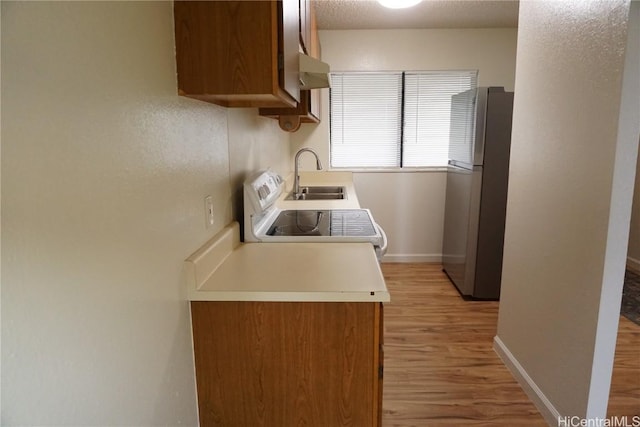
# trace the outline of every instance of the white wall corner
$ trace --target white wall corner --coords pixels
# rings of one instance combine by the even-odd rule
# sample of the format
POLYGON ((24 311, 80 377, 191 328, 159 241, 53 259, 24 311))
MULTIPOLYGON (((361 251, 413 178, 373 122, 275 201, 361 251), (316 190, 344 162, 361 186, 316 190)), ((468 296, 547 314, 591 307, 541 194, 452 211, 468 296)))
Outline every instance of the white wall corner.
MULTIPOLYGON (((2 353, 2 344, 1 346, 2 338, 2 321, 1 323, 2 316, 2 312, 1 308, 2 306, 1 299, 2 291, 1 268, 1 261, 0 263, 0 356, 2 353)), ((2 411, 2 392, 1 394, 2 386, 2 371, 1 356, 0 358, 0 424, 2 421, 1 417, 2 411)), ((1 22, 2 12, 0 7, 0 34, 1 32, 1 22)), ((1 105, 0 107, 0 129, 2 128, 1 123, 1 119, 2 115, 1 112, 1 105)), ((1 196, 0 198, 0 224, 1 222, 1 196)), ((0 138, 0 153, 2 152, 1 147, 1 135, 0 138)), ((1 240, 1 226, 0 228, 0 242, 1 240)), ((0 81, 1 79, 1 69, 0 71, 0 81)), ((1 153, 0 155, 0 165, 1 163, 1 153)), ((1 259, 1 251, 0 249, 0 261, 1 259)), ((0 177, 1 175, 1 167, 0 169, 0 177)))
POLYGON ((628 253, 629 227, 631 220, 633 193, 638 152, 638 137, 640 133, 640 62, 640 3, 631 4, 627 23, 627 38, 624 70, 622 78, 622 90, 615 155, 611 200, 605 257, 603 284, 601 292, 589 397, 586 416, 590 419, 606 417, 614 359, 624 276, 625 259, 628 253))
POLYGON ((526 371, 498 336, 495 336, 493 349, 497 354, 531 400, 539 411, 549 426, 557 426, 561 416, 559 412, 536 384, 526 371))

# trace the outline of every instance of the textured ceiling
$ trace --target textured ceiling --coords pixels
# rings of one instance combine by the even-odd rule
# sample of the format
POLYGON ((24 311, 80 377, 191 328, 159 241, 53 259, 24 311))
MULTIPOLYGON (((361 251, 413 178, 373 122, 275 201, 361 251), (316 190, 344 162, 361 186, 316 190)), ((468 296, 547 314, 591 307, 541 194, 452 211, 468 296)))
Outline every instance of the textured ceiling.
POLYGON ((517 27, 518 15, 518 0, 424 0, 416 6, 406 9, 389 9, 382 6, 375 0, 314 0, 316 10, 319 29, 386 29, 409 28, 481 28, 504 27, 517 27))

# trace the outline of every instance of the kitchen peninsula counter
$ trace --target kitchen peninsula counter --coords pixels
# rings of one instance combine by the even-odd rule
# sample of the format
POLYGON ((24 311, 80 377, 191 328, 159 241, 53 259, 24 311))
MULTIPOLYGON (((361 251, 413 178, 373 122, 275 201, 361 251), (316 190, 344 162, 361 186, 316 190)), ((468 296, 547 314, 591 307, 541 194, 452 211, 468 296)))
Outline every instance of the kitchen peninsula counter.
POLYGON ((369 243, 240 243, 238 224, 233 222, 185 261, 185 266, 189 301, 252 301, 379 302, 389 302, 389 294, 374 252, 369 243))
MULTIPOLYGON (((383 305, 390 297, 371 242, 318 242, 240 243, 239 223, 233 222, 222 230, 185 261, 185 274, 190 307, 200 425, 258 425, 381 426, 383 366, 383 305)), ((313 201, 290 201, 280 197, 275 204, 281 209, 343 209, 360 208, 351 179, 341 174, 329 174, 316 177, 302 176, 302 185, 345 185, 347 200, 313 201)))
POLYGON ((383 354, 383 302, 389 301, 389 295, 371 243, 240 243, 238 223, 233 222, 184 262, 191 312, 192 333, 200 425, 293 425, 297 424, 371 426, 381 426, 383 354), (302 406, 299 396, 305 396, 302 406))

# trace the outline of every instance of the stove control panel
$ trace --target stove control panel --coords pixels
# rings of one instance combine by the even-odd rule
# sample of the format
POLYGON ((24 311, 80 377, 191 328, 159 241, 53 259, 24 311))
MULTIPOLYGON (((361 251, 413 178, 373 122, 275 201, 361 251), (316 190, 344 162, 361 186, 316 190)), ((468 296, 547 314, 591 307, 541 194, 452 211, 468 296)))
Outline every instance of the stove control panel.
POLYGON ((263 211, 274 203, 282 193, 282 188, 283 180, 281 176, 271 170, 267 170, 262 172, 245 184, 245 190, 247 190, 254 204, 255 213, 259 213, 263 211))

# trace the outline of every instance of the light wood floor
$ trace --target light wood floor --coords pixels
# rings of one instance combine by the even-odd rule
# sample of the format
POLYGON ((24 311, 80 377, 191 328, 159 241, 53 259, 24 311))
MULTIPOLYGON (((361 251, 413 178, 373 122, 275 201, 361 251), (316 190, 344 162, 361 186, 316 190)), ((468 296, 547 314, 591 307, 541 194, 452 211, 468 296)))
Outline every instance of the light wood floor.
MULTIPOLYGON (((383 415, 383 427, 482 426, 546 426, 544 420, 492 349, 497 324, 498 302, 464 302, 437 264, 402 264, 384 263, 382 269, 393 301, 385 305, 385 356, 383 415)), ((637 412, 640 406, 640 327, 622 318, 612 389, 610 408, 617 415, 637 412)))
POLYGON ((610 396, 608 411, 608 416, 627 416, 631 425, 631 417, 636 416, 640 416, 640 327, 621 315, 619 325, 610 396))

